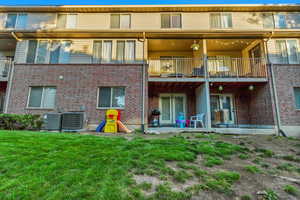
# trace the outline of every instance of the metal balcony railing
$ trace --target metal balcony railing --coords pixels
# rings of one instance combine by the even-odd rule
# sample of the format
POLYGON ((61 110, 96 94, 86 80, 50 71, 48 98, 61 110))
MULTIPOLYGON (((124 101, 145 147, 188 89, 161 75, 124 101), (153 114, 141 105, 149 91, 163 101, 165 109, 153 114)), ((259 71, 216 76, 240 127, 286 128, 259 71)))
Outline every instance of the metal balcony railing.
POLYGON ((148 72, 149 76, 156 77, 154 76, 165 77, 204 77, 205 74, 204 71, 203 59, 185 58, 161 58, 159 59, 152 59, 148 60, 149 68, 148 72))
MULTIPOLYGON (((263 78, 267 77, 267 70, 265 60, 262 58, 230 58, 226 57, 222 58, 211 58, 211 57, 206 60, 207 72, 208 77, 213 78, 263 78)), ((152 59, 148 60, 149 68, 148 72, 150 77, 172 77, 181 78, 188 77, 204 77, 205 75, 204 60, 199 58, 169 58, 167 59, 163 58, 158 59, 152 59)))
POLYGON ((229 58, 226 57, 222 58, 208 58, 207 63, 208 72, 208 76, 212 78, 263 78, 267 76, 267 70, 265 60, 262 58, 229 58))

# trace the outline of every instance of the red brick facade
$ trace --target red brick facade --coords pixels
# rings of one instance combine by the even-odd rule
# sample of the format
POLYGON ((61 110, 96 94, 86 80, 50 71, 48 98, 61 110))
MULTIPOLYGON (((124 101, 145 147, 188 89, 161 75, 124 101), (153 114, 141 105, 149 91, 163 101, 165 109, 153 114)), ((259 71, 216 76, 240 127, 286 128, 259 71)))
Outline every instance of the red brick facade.
POLYGON ((294 65, 288 64, 290 65, 273 65, 274 74, 276 85, 277 94, 280 110, 281 124, 285 126, 300 126, 300 110, 297 110, 295 106, 294 87, 300 87, 300 65, 294 65))
POLYGON ((84 65, 80 64, 60 65, 19 65, 15 65, 14 72, 13 81, 8 110, 9 113, 35 113, 40 114, 48 112, 53 110, 33 109, 26 109, 28 95, 30 86, 56 86, 56 106, 64 111, 79 111, 81 106, 85 106, 87 117, 89 124, 98 124, 105 116, 105 110, 97 109, 97 97, 98 87, 103 86, 125 86, 125 109, 121 111, 121 120, 128 125, 141 125, 142 97, 142 89, 141 85, 142 75, 142 65, 133 64, 129 65, 124 64, 120 65, 113 64, 101 65, 84 65), (62 75, 63 79, 58 78, 62 75))

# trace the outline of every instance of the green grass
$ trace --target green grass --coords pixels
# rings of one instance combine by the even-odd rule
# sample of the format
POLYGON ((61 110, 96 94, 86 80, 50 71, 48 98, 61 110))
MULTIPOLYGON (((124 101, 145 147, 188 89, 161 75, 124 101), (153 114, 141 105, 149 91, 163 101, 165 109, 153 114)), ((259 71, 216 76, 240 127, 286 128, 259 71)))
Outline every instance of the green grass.
POLYGON ((182 170, 178 170, 180 171, 176 171, 173 177, 175 181, 182 183, 183 183, 192 177, 192 175, 188 173, 189 172, 182 170))
POLYGON ((247 171, 254 174, 259 173, 261 173, 261 171, 257 166, 253 165, 249 165, 245 166, 246 171, 247 171))
POLYGON ((243 197, 242 195, 240 199, 243 200, 251 200, 252 199, 250 195, 243 195, 243 197))
POLYGON ((290 185, 286 185, 285 184, 284 189, 285 192, 294 196, 298 196, 299 192, 297 188, 294 186, 290 185))
POLYGON ((217 141, 218 137, 206 135, 192 140, 179 136, 163 138, 145 138, 137 135, 129 140, 122 137, 106 137, 86 135, 57 133, 16 131, 0 131, 0 200, 17 199, 45 199, 50 200, 73 199, 122 200, 149 200, 172 199, 176 200, 191 199, 192 192, 185 191, 172 191, 170 184, 160 184, 152 195, 145 196, 145 192, 155 187, 146 182, 137 184, 133 178, 133 174, 154 176, 164 181, 173 180, 182 184, 193 176, 201 178, 201 184, 192 187, 198 190, 213 190, 227 192, 231 190, 231 185, 240 179, 239 174, 232 172, 219 172, 210 174, 190 163, 196 160, 198 155, 202 154, 204 158, 203 164, 207 166, 221 165, 226 159, 235 154, 246 154, 249 150, 243 146, 217 141), (169 161, 176 162, 180 169, 174 170, 167 165, 169 161))
POLYGON ((265 191, 267 193, 264 195, 264 199, 267 200, 279 200, 279 195, 274 191, 270 189, 269 189, 265 191))
MULTIPOLYGON (((166 139, 149 139, 135 138, 130 141, 120 137, 105 137, 87 136, 68 134, 33 132, 8 131, 0 131, 0 150, 1 154, 0 159, 0 199, 80 199, 88 199, 119 200, 137 198, 138 192, 131 189, 135 184, 129 171, 144 173, 161 173, 169 173, 165 165, 165 161, 193 161, 196 157, 196 153, 190 149, 190 142, 180 137, 174 137, 166 139)), ((197 147, 198 144, 193 144, 197 147)))

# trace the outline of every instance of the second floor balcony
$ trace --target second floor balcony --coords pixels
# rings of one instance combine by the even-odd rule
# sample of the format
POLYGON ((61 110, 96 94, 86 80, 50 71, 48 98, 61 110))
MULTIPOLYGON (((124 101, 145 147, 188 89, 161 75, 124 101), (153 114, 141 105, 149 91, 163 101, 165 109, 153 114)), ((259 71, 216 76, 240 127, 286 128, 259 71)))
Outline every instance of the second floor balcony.
POLYGON ((267 78, 267 70, 266 63, 264 58, 233 58, 223 56, 225 57, 209 57, 205 60, 201 58, 198 59, 194 58, 171 58, 151 59, 148 61, 149 67, 149 77, 176 78, 204 78, 207 71, 207 78, 267 78))

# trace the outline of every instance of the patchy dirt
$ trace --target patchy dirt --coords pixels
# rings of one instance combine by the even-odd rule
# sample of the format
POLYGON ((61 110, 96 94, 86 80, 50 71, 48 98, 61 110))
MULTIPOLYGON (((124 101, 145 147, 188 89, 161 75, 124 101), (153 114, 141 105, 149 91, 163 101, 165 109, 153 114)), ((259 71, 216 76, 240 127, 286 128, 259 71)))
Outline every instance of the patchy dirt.
MULTIPOLYGON (((258 195, 258 193, 268 190, 274 191, 279 197, 279 199, 290 200, 300 199, 300 194, 296 195, 291 195, 284 191, 284 187, 287 185, 291 185, 295 187, 300 191, 300 184, 284 179, 276 177, 281 176, 300 180, 300 139, 291 139, 273 136, 254 135, 248 136, 216 135, 213 137, 196 137, 200 134, 195 133, 191 134, 182 133, 176 135, 185 137, 191 140, 208 140, 221 141, 242 146, 248 148, 247 157, 241 158, 239 154, 231 156, 228 160, 224 160, 223 164, 210 167, 204 166, 204 155, 200 153, 195 161, 186 164, 196 167, 209 173, 213 173, 224 170, 239 173, 240 179, 231 186, 232 193, 228 194, 212 190, 206 191, 201 190, 198 194, 194 194, 192 198, 194 200, 235 200, 242 199, 241 197, 245 195, 249 196, 252 199, 263 199, 263 195, 258 195), (248 171, 245 167, 248 166, 254 166, 258 168, 259 172, 255 173, 248 171), (293 157, 295 160, 286 159, 287 156, 293 157)), ((142 175, 135 175, 134 178, 137 183, 148 182, 152 184, 152 188, 150 192, 146 192, 146 194, 150 194, 154 192, 155 186, 168 182, 174 191, 184 191, 188 188, 194 185, 201 184, 201 178, 193 176, 183 183, 179 183, 173 180, 171 176, 166 179, 168 180, 161 180, 157 177, 154 177, 142 175)), ((167 163, 167 166, 175 171, 184 170, 191 174, 192 174, 192 169, 183 169, 176 164, 179 164, 173 161, 167 163)), ((151 138, 161 138, 168 137, 168 135, 161 136, 151 136, 151 138)))

